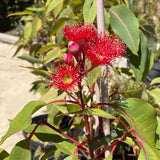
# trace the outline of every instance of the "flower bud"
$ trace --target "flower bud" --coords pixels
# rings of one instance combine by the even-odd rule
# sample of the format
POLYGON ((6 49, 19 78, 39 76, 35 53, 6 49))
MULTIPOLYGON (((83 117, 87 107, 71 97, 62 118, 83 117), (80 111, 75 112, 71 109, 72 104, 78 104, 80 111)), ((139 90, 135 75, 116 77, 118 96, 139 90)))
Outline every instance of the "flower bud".
POLYGON ((64 53, 62 56, 62 59, 63 63, 70 65, 74 65, 74 60, 72 54, 68 54, 64 53))
POLYGON ((68 43, 68 49, 73 56, 78 60, 81 53, 81 47, 80 46, 77 42, 71 41, 68 43))

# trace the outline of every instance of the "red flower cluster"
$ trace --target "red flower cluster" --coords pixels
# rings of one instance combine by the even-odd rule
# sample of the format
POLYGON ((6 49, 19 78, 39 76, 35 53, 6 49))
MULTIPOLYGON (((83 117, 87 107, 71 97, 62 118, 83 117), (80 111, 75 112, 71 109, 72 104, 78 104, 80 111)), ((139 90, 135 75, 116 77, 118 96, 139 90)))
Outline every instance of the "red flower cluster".
POLYGON ((69 50, 77 60, 79 60, 78 56, 81 56, 80 52, 82 52, 87 56, 88 60, 90 60, 93 66, 94 65, 105 65, 109 63, 116 57, 124 55, 126 47, 124 43, 119 39, 115 35, 112 37, 106 34, 105 35, 99 34, 94 26, 90 24, 83 25, 74 24, 76 25, 70 26, 65 26, 63 30, 64 31, 64 35, 68 40, 72 40, 69 43, 68 48, 69 50))
POLYGON ((87 48, 85 52, 86 55, 89 60, 91 61, 92 65, 97 65, 95 66, 101 65, 105 65, 109 63, 116 57, 121 56, 125 54, 125 50, 126 48, 123 42, 114 35, 113 37, 109 36, 105 35, 99 35, 96 40, 96 43, 90 44, 87 48))
POLYGON ((94 25, 90 24, 84 24, 86 25, 79 24, 81 25, 75 24, 72 26, 70 26, 66 25, 63 29, 64 35, 66 39, 74 41, 80 43, 88 42, 92 42, 92 43, 94 42, 96 37, 97 37, 97 31, 94 25))
POLYGON ((89 24, 81 25, 76 24, 72 26, 65 26, 63 29, 64 35, 66 39, 71 40, 68 44, 68 50, 69 50, 71 54, 65 54, 62 56, 62 60, 63 64, 59 64, 55 65, 56 69, 51 73, 49 86, 53 86, 58 89, 63 90, 70 91, 74 90, 75 86, 80 82, 82 77, 85 72, 85 58, 87 57, 88 60, 91 61, 92 65, 93 68, 99 65, 104 65, 108 64, 116 57, 124 55, 126 47, 122 41, 116 36, 115 35, 111 37, 106 34, 103 35, 98 33, 96 29, 92 24, 89 24), (77 63, 75 63, 79 66, 74 67, 74 60, 73 55, 76 59, 77 63))

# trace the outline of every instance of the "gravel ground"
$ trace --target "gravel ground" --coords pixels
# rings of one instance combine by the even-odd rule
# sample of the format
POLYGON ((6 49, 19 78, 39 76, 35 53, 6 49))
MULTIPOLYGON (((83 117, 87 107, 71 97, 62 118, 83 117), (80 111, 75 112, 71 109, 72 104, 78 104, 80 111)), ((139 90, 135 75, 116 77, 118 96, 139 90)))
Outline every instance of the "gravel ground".
MULTIPOLYGON (((16 47, 10 44, 0 42, 0 138, 5 134, 9 126, 10 122, 9 120, 12 120, 23 107, 27 103, 32 100, 38 100, 40 96, 38 94, 34 95, 31 91, 30 93, 29 91, 31 87, 31 83, 37 78, 27 69, 20 66, 29 66, 31 65, 27 62, 17 58, 17 57, 11 58, 14 53, 16 49, 16 47)), ((6 151, 10 152, 14 145, 21 139, 23 139, 22 133, 20 132, 8 138, 0 147, 1 148, 5 149, 6 151)), ((21 51, 19 55, 27 51, 21 51)))

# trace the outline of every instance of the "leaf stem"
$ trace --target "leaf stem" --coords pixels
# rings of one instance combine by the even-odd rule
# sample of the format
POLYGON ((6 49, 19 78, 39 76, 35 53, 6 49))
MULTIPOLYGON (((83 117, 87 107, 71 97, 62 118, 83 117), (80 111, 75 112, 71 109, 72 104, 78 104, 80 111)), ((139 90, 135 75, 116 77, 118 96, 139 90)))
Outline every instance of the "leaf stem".
POLYGON ((86 146, 82 145, 80 144, 82 143, 80 143, 69 136, 61 131, 50 124, 44 120, 43 119, 41 120, 43 124, 47 125, 49 127, 62 135, 71 141, 77 146, 81 146, 79 147, 81 148, 87 152, 88 152, 88 148, 86 146))

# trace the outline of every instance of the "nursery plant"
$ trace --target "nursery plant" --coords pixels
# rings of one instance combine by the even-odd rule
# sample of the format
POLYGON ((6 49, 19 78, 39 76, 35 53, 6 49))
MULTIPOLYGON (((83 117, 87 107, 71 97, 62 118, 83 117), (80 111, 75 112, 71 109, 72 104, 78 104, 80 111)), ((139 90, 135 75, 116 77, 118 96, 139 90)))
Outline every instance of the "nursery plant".
POLYGON ((34 81, 32 90, 37 91, 41 94, 40 100, 32 101, 25 105, 21 112, 11 121, 10 126, 7 132, 1 139, 0 144, 5 143, 6 138, 19 131, 24 130, 28 137, 16 144, 10 154, 1 149, 0 156, 2 159, 19 160, 29 160, 34 157, 38 159, 46 159, 53 155, 55 159, 65 159, 67 160, 88 159, 92 160, 109 159, 160 160, 160 143, 159 139, 160 131, 159 107, 160 99, 160 90, 158 85, 160 82, 160 78, 154 79, 147 87, 144 81, 152 66, 154 57, 153 52, 148 46, 147 39, 143 27, 132 10, 132 1, 124 1, 78 0, 48 0, 43 2, 40 7, 31 7, 23 12, 16 13, 11 15, 20 15, 25 23, 25 27, 24 31, 16 45, 20 44, 15 56, 21 48, 27 48, 30 52, 20 57, 20 58, 31 62, 32 66, 27 68, 40 77, 35 83, 34 81), (39 147, 33 157, 31 154, 30 143, 35 137, 46 144, 50 143, 54 144, 42 152, 39 147), (36 124, 32 124, 32 115, 41 108, 47 106, 48 119, 42 119, 36 124), (116 59, 123 57, 129 62, 128 68, 120 67, 115 67, 117 64, 116 59), (65 116, 68 120, 66 127, 61 127, 65 116), (76 136, 77 129, 81 133, 76 136))

